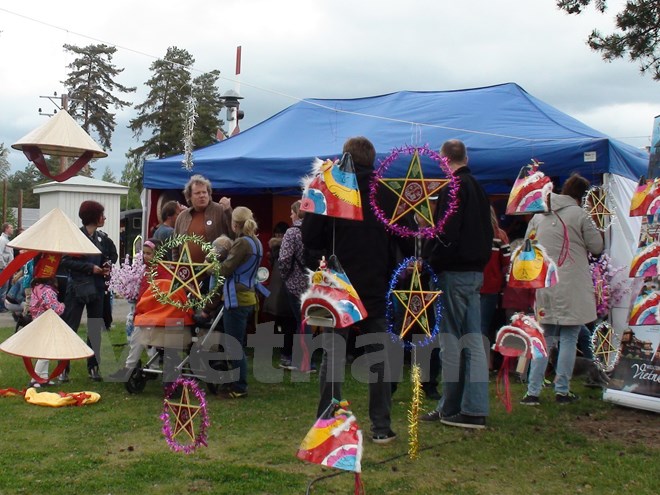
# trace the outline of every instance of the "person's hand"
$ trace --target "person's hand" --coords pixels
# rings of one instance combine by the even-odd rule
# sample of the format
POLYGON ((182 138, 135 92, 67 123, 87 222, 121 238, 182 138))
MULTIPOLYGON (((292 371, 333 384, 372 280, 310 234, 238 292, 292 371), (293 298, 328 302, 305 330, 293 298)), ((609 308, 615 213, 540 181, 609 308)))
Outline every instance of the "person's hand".
POLYGON ((104 270, 100 267, 96 265, 93 266, 92 274, 97 275, 99 275, 104 274, 104 270))
POLYGON ((177 213, 180 213, 186 210, 187 210, 187 208, 186 206, 182 204, 177 201, 177 213))
POLYGON ((218 202, 223 208, 227 209, 231 209, 231 202, 230 198, 226 197, 223 196, 218 202))

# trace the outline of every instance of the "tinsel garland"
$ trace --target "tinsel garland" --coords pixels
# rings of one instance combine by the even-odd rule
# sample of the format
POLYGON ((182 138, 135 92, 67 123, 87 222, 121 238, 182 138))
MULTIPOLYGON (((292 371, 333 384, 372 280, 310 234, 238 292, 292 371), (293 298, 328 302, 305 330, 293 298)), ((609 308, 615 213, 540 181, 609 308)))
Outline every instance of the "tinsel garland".
MULTIPOLYGON (((207 446, 207 431, 210 424, 205 395, 194 380, 179 377, 176 381, 170 384, 166 390, 163 411, 159 417, 163 423, 162 432, 166 439, 171 450, 187 454, 191 453, 200 446, 207 446), (170 418, 170 398, 179 387, 188 389, 195 397, 199 403, 199 412, 200 416, 199 431, 191 444, 181 444, 174 439, 174 433, 172 430, 170 418)), ((175 416, 175 421, 181 424, 181 418, 175 416)), ((184 418, 185 421, 191 418, 184 418)))
POLYGON ((595 364, 603 371, 607 373, 613 370, 620 356, 620 344, 617 340, 613 327, 607 322, 603 321, 595 327, 591 337, 590 343, 594 357, 595 364))
POLYGON ((602 319, 608 315, 612 306, 621 301, 624 294, 630 292, 630 287, 626 288, 623 281, 615 284, 612 283, 616 275, 624 270, 624 267, 613 267, 610 258, 607 254, 603 254, 599 257, 595 258, 589 255, 590 269, 596 297, 597 309, 597 316, 602 319))
POLYGON ((582 207, 589 216, 592 223, 599 231, 604 232, 610 227, 615 217, 615 208, 609 205, 610 202, 608 193, 604 186, 592 186, 585 194, 582 201, 582 207))
POLYGON ((191 93, 187 101, 186 118, 184 125, 184 136, 183 140, 184 150, 184 158, 182 161, 182 167, 190 172, 193 168, 193 162, 192 155, 194 147, 194 131, 197 114, 196 109, 196 102, 194 97, 191 93))
POLYGON ((411 369, 411 374, 412 394, 410 406, 408 413, 409 446, 408 453, 409 457, 413 460, 418 458, 419 444, 419 415, 421 408, 422 393, 421 376, 421 367, 415 362, 411 369))
POLYGON ((442 233, 447 220, 454 214, 458 207, 458 190, 460 186, 460 182, 452 173, 446 158, 441 156, 426 145, 422 147, 406 146, 399 148, 394 148, 388 156, 383 160, 375 171, 371 180, 369 198, 371 207, 377 219, 384 224, 386 228, 394 234, 401 237, 420 237, 431 238, 442 233), (423 227, 419 229, 413 229, 403 225, 391 224, 391 218, 378 206, 377 195, 380 182, 384 177, 390 166, 402 155, 409 156, 416 152, 429 157, 437 162, 449 181, 448 187, 448 202, 445 210, 434 226, 423 227))

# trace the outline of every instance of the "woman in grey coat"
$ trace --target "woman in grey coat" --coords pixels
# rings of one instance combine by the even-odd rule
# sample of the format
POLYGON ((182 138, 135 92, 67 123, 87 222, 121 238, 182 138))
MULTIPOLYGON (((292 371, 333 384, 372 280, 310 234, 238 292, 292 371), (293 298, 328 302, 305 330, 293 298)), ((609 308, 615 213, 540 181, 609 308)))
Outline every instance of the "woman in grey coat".
MULTIPOLYGON (((548 351, 559 343, 559 351, 556 368, 555 389, 556 402, 564 404, 576 401, 577 395, 570 393, 570 382, 575 361, 577 337, 582 325, 592 322, 597 318, 595 292, 589 267, 588 254, 598 255, 602 252, 604 244, 602 235, 596 228, 590 217, 579 205, 582 197, 590 185, 588 180, 574 173, 563 185, 561 194, 550 193, 550 214, 536 214, 529 223, 526 235, 534 237, 556 263, 558 270, 558 282, 555 286, 537 290, 536 295, 535 312, 544 330, 548 351)), ((547 362, 547 357, 531 361, 527 393, 520 403, 526 405, 538 405, 547 362)))

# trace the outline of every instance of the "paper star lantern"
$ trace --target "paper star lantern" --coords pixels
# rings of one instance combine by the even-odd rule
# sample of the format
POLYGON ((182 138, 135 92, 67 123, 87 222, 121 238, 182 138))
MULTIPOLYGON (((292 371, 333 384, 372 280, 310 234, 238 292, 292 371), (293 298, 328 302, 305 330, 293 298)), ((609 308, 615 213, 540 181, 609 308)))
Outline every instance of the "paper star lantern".
POLYGON ((385 226, 390 232, 402 237, 423 237, 430 238, 442 232, 445 224, 457 208, 457 197, 459 182, 452 174, 446 159, 426 146, 422 147, 407 146, 402 148, 395 148, 381 163, 374 173, 370 188, 370 203, 375 215, 385 226), (448 188, 448 199, 444 212, 439 216, 438 221, 434 223, 431 197, 438 195, 443 188, 448 188), (440 171, 444 174, 444 178, 424 178, 420 156, 426 156, 439 164, 440 171), (405 178, 390 178, 386 176, 392 164, 405 155, 411 157, 405 178), (397 197, 393 210, 385 212, 378 200, 380 185, 397 197), (411 217, 416 214, 427 226, 416 229, 409 226, 411 217))
POLYGON ((205 294, 202 290, 202 284, 203 280, 213 274, 219 282, 225 279, 219 275, 220 264, 211 243, 205 242, 201 236, 195 235, 173 235, 156 250, 152 267, 149 273, 149 283, 157 300, 163 304, 169 304, 182 309, 203 308, 221 289, 223 283, 218 283, 205 294), (205 262, 201 263, 193 262, 190 253, 189 243, 193 242, 199 245, 206 254, 205 262), (174 261, 166 260, 166 253, 174 248, 179 248, 179 258, 174 261), (161 279, 163 273, 171 277, 165 291, 157 281, 161 279), (188 295, 184 298, 180 297, 181 290, 188 295))
POLYGON ((600 186, 592 186, 585 194, 582 204, 583 209, 586 211, 595 227, 602 232, 606 231, 611 225, 614 218, 614 208, 611 204, 610 196, 604 187, 600 186))
POLYGON ((200 446, 207 446, 207 430, 210 424, 204 392, 199 387, 194 380, 180 377, 168 387, 161 416, 163 424, 162 431, 171 450, 178 452, 191 453, 200 446), (173 399, 174 393, 179 390, 181 395, 177 401, 173 399), (172 419, 174 424, 172 428, 172 419))

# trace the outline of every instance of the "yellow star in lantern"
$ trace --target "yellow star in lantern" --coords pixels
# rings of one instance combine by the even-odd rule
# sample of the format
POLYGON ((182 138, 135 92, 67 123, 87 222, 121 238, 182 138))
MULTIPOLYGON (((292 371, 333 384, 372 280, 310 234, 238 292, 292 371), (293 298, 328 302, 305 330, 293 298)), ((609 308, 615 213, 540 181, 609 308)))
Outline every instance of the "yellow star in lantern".
POLYGON ((601 188, 592 188, 585 199, 587 212, 594 221, 596 227, 600 230, 605 230, 609 225, 614 214, 606 205, 606 192, 601 188))
POLYGON ((611 362, 613 357, 618 351, 617 346, 614 341, 614 333, 612 327, 608 325, 601 325, 595 330, 594 339, 594 356, 598 359, 606 366, 611 362))
POLYGON ((172 279, 167 296, 169 297, 183 287, 191 294, 199 299, 203 298, 201 287, 201 281, 204 277, 206 273, 212 269, 212 263, 196 263, 192 261, 188 243, 185 243, 180 251, 179 257, 177 261, 160 261, 158 264, 165 270, 172 275, 172 279))
POLYGON ((399 178, 382 178, 378 180, 396 195, 398 199, 394 212, 391 216, 390 224, 394 224, 408 213, 415 212, 430 225, 434 225, 433 214, 429 197, 434 195, 449 183, 449 179, 424 179, 418 151, 415 151, 410 163, 405 179, 399 178))
POLYGON ((179 433, 184 432, 187 434, 191 442, 195 442, 194 419, 199 413, 201 409, 201 405, 190 405, 189 390, 188 386, 184 385, 183 388, 181 397, 179 402, 170 401, 169 399, 165 400, 166 405, 171 411, 175 419, 175 424, 172 436, 173 440, 179 433))
POLYGON ((421 287, 420 273, 418 263, 414 263, 410 287, 408 290, 394 290, 392 291, 395 296, 401 303, 405 309, 405 313, 399 337, 403 339, 417 323, 423 332, 430 337, 432 332, 429 326, 428 310, 430 306, 433 311, 432 304, 442 292, 440 291, 424 291, 421 287))

